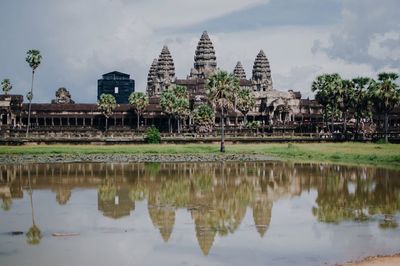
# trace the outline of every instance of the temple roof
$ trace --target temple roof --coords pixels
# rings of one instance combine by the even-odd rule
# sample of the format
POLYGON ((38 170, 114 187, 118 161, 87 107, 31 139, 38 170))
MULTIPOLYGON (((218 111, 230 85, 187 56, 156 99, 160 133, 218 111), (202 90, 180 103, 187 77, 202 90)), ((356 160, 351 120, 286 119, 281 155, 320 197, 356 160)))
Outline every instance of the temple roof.
POLYGON ((173 59, 167 46, 163 46, 162 50, 159 56, 157 63, 157 74, 158 78, 165 79, 174 79, 175 75, 175 69, 173 59))
POLYGON ((253 67, 253 73, 252 79, 255 80, 264 80, 271 79, 271 72, 269 62, 263 50, 260 50, 260 51, 256 57, 253 67))
POLYGON ((234 69, 233 73, 237 78, 242 79, 246 79, 246 74, 244 69, 240 61, 238 61, 234 69))
POLYGON ((217 66, 216 59, 215 51, 212 43, 207 32, 208 31, 204 31, 200 39, 196 48, 194 59, 194 67, 191 72, 191 77, 198 77, 203 78, 205 77, 215 70, 217 66))

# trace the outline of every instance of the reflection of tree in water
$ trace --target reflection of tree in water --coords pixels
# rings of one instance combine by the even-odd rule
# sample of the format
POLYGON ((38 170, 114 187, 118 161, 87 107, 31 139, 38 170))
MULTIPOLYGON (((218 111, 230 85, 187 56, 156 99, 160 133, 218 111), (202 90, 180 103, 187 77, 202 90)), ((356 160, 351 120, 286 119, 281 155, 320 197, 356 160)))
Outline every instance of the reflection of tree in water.
POLYGON ((28 181, 29 189, 30 203, 32 218, 32 225, 26 234, 26 240, 28 244, 35 245, 40 244, 40 243, 42 236, 40 229, 37 226, 35 222, 35 218, 33 200, 33 194, 31 182, 30 166, 28 166, 28 181))
POLYGON ((313 209, 313 214, 322 222, 338 223, 345 220, 365 221, 377 215, 382 216, 380 224, 380 228, 384 229, 397 227, 397 223, 393 215, 400 211, 400 181, 398 178, 388 177, 389 170, 375 169, 369 169, 368 174, 361 168, 359 169, 355 168, 351 177, 339 173, 331 172, 330 174, 318 188, 318 195, 316 201, 317 205, 313 209), (354 191, 349 191, 349 187, 354 187, 354 191))
POLYGON ((12 203, 12 198, 10 197, 2 197, 1 200, 2 198, 1 208, 5 211, 9 211, 11 209, 12 203))

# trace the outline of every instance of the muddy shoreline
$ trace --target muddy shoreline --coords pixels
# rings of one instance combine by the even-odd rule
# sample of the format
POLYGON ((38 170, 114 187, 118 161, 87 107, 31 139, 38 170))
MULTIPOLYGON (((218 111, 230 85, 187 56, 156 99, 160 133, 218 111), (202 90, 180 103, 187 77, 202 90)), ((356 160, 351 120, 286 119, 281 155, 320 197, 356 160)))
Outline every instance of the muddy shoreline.
POLYGON ((277 159, 270 156, 255 154, 185 154, 117 154, 53 154, 49 155, 0 155, 0 165, 34 163, 63 163, 86 162, 96 162, 100 163, 104 162, 117 163, 150 162, 158 162, 162 163, 169 162, 212 162, 235 161, 239 162, 246 161, 272 161, 277 159))
POLYGON ((340 264, 339 266, 379 266, 377 265, 384 266, 395 266, 400 265, 400 253, 396 253, 398 254, 388 255, 384 255, 370 256, 358 261, 351 261, 344 264, 340 264))

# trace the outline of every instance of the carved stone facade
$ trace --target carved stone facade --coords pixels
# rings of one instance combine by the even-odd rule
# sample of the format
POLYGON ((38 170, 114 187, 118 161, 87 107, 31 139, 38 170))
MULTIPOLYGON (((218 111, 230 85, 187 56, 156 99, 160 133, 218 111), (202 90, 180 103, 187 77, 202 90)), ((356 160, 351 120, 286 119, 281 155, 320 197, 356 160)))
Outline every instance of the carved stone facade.
MULTIPOLYGON (((264 124, 279 124, 294 121, 295 115, 299 113, 301 93, 292 91, 286 92, 273 89, 270 63, 263 50, 260 50, 254 61, 251 79, 247 79, 245 71, 240 61, 236 65, 232 73, 240 79, 240 86, 245 87, 252 91, 256 99, 256 106, 248 115, 254 117, 258 117, 262 116, 264 124)), ((172 84, 181 85, 187 87, 192 102, 191 106, 194 107, 203 102, 208 101, 205 92, 205 86, 207 77, 213 74, 217 69, 217 59, 213 44, 207 32, 205 30, 201 36, 195 51, 194 60, 194 66, 191 70, 187 79, 175 79, 175 72, 173 66, 173 60, 166 46, 163 49, 158 61, 153 61, 148 74, 147 93, 149 97, 159 96, 163 90, 172 84)), ((239 112, 235 111, 236 116, 241 116, 239 112)))
POLYGON ((189 79, 205 79, 216 71, 217 65, 215 51, 212 43, 208 35, 207 31, 204 31, 199 41, 195 52, 194 61, 194 66, 190 72, 189 79))
POLYGON ((154 59, 149 71, 147 87, 147 92, 149 96, 156 96, 160 95, 162 91, 168 88, 175 80, 175 68, 174 64, 173 59, 167 46, 164 46, 161 52, 157 61, 157 63, 154 59))

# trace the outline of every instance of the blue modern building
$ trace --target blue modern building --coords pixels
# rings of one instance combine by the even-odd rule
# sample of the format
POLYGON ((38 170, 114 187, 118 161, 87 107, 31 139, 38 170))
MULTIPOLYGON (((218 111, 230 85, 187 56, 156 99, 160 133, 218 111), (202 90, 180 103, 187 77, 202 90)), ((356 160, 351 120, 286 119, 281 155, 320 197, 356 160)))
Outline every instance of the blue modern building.
POLYGON ((131 93, 135 91, 135 81, 132 79, 130 79, 130 75, 118 71, 114 71, 109 73, 102 75, 102 79, 98 79, 98 90, 97 99, 99 99, 102 93, 110 94, 114 96, 118 104, 124 104, 128 103, 128 98, 131 93))

